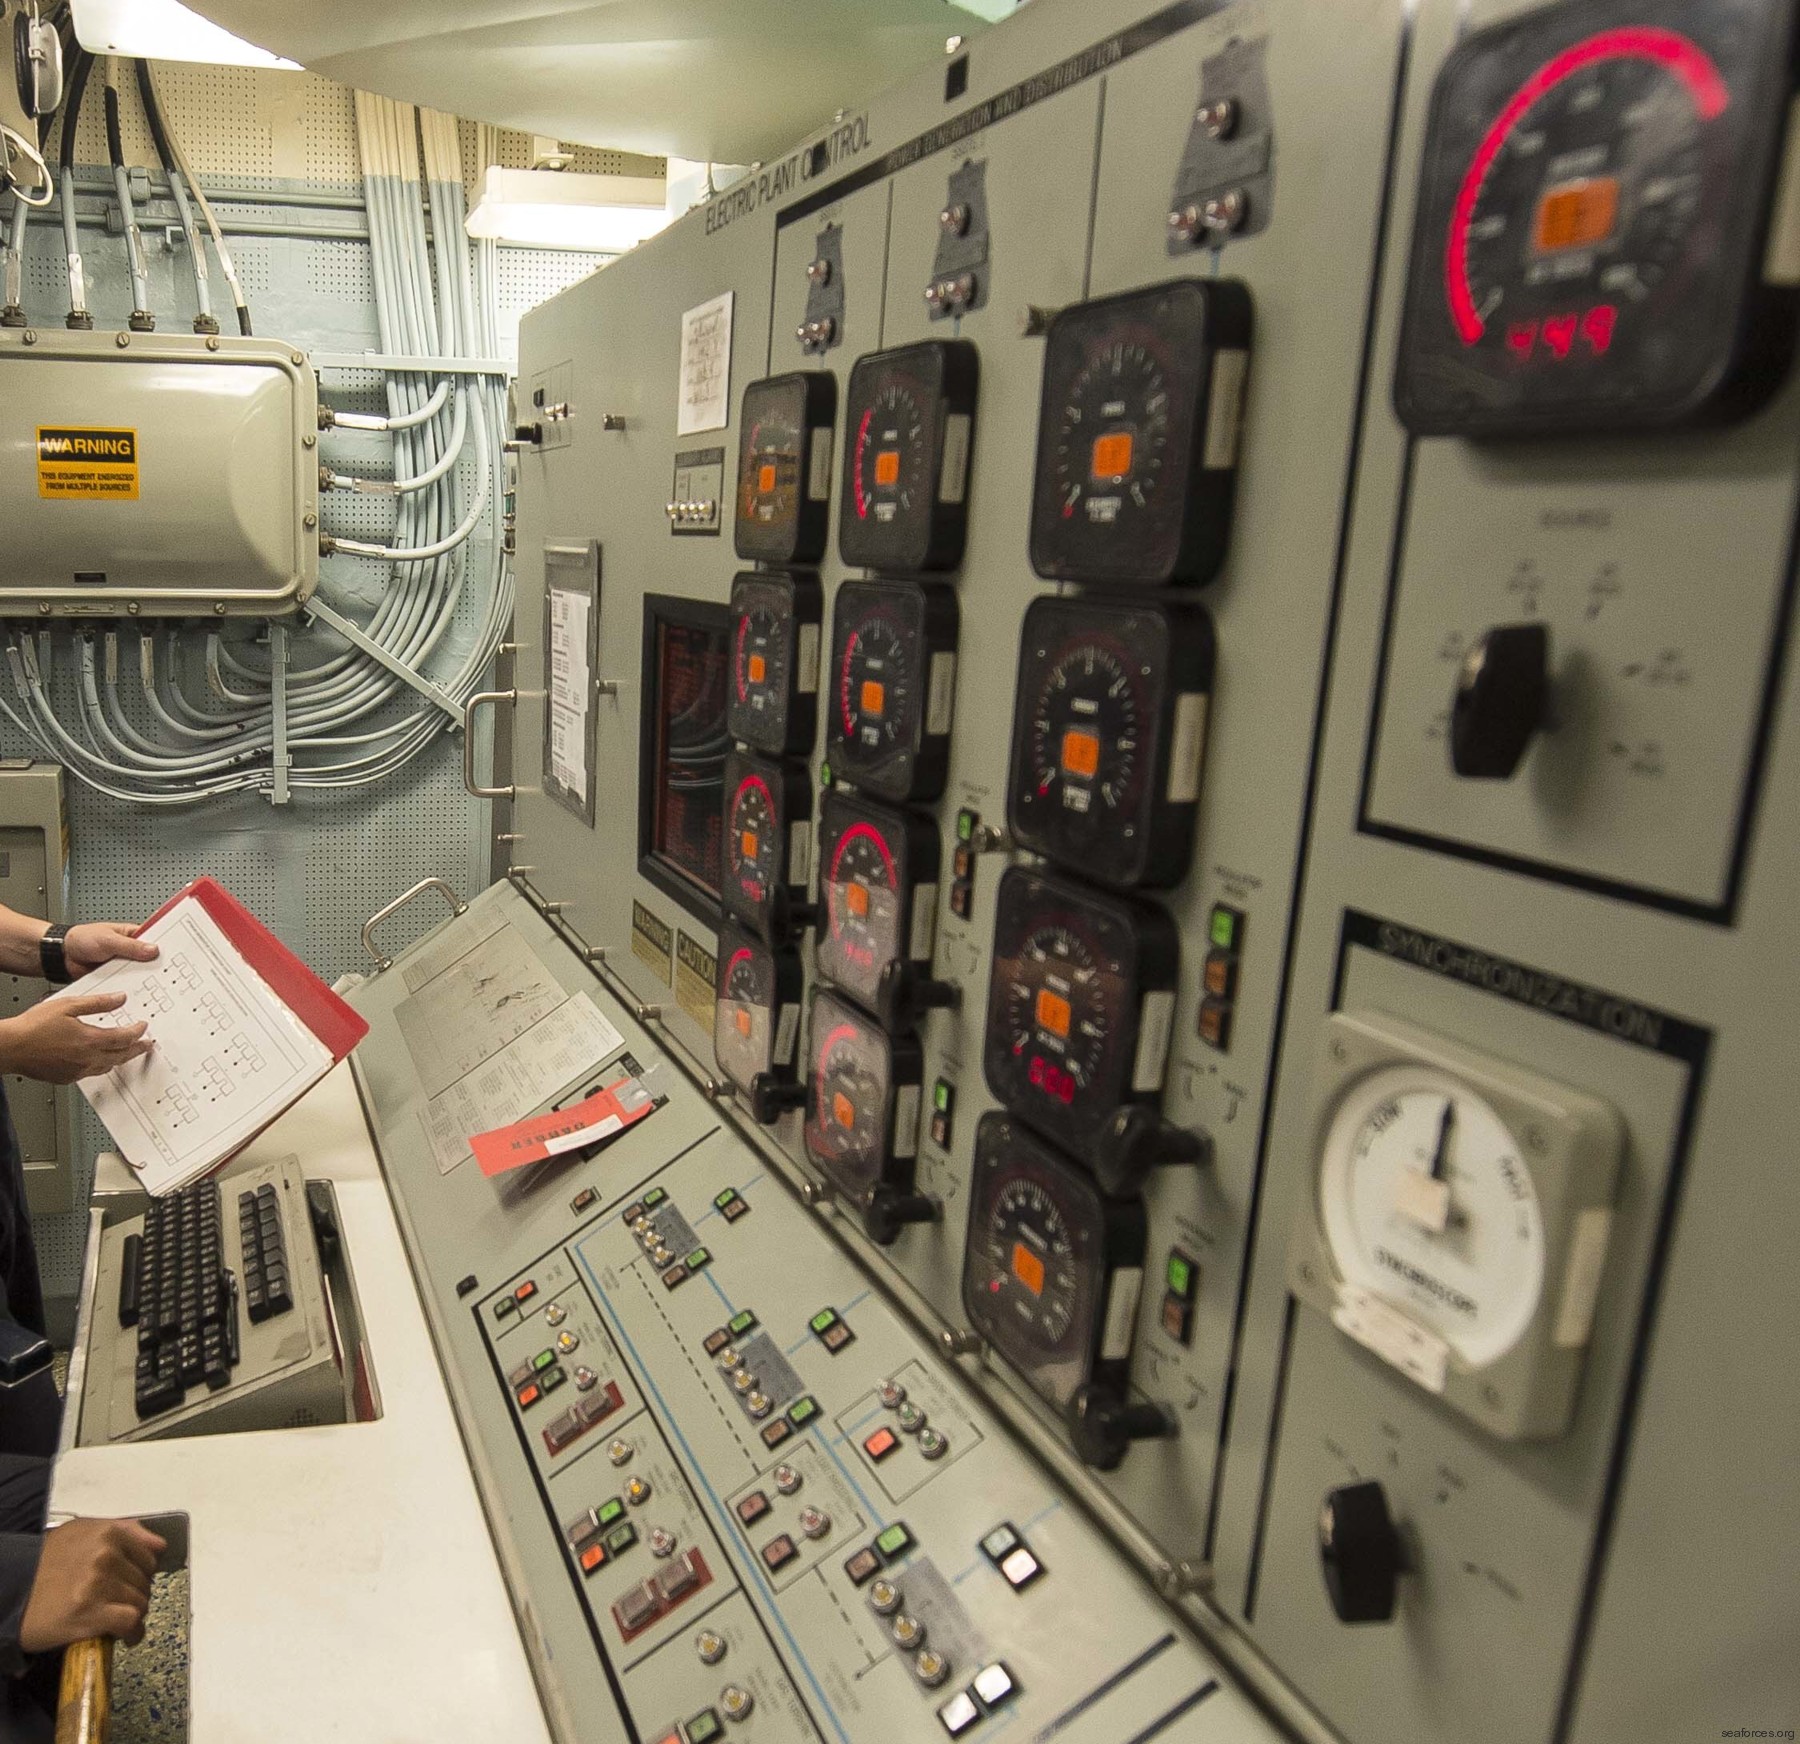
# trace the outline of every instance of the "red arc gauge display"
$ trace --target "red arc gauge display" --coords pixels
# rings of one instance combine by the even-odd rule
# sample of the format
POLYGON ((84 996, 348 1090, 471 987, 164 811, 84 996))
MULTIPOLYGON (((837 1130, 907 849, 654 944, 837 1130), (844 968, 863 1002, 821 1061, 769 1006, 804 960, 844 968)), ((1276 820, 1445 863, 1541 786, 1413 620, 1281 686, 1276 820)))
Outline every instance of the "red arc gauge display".
POLYGON ((736 741, 772 755, 801 755, 811 750, 816 732, 821 590, 817 579, 809 575, 770 571, 740 574, 733 581, 730 606, 732 621, 732 681, 727 708, 727 725, 736 741))
POLYGON ((1433 98, 1394 393, 1400 417, 1417 434, 1515 435, 1601 429, 1642 430, 1740 416, 1774 391, 1792 349, 1794 293, 1764 283, 1760 268, 1786 105, 1792 7, 1745 8, 1734 0, 1697 0, 1678 9, 1679 29, 1648 21, 1624 0, 1583 0, 1527 14, 1470 36, 1445 62, 1433 98))
POLYGON ((913 1037, 892 1038, 849 1002, 823 989, 814 992, 809 1021, 809 1094, 804 1139, 807 1154, 839 1188, 860 1201, 880 1186, 910 1193, 920 1108, 921 1051, 913 1037))
POLYGON ((748 1093, 757 1077, 770 1074, 791 1081, 795 1072, 803 973, 797 955, 777 952, 727 923, 720 932, 714 1025, 714 1053, 720 1068, 737 1087, 748 1093))
POLYGON ((810 784, 803 768, 771 762, 750 753, 735 750, 726 761, 725 782, 723 900, 730 913, 761 938, 778 943, 787 935, 793 910, 804 904, 810 872, 810 784))
POLYGON ((821 799, 819 833, 820 903, 824 912, 817 939, 817 966, 820 974, 870 1008, 875 1008, 882 971, 893 961, 925 969, 929 965, 935 927, 939 846, 936 825, 928 818, 868 804, 830 790, 821 799))
POLYGON ((734 540, 739 557, 781 564, 817 562, 826 549, 830 491, 830 463, 837 397, 836 377, 828 372, 808 371, 768 379, 748 385, 742 402, 734 540))

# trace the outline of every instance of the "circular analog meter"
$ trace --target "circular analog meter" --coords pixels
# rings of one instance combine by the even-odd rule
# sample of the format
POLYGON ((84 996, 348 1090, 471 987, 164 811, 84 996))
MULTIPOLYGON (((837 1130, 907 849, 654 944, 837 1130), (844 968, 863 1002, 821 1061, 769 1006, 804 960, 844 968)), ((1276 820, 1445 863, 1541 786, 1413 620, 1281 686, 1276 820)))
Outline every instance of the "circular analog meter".
POLYGON ((791 1080, 795 1070, 803 973, 797 955, 779 953, 727 923, 720 934, 713 1034, 716 1062, 734 1085, 748 1093, 759 1075, 791 1080))
POLYGON ((853 367, 847 395, 847 452, 839 520, 839 549, 845 566, 911 573, 950 569, 960 561, 966 529, 969 464, 978 376, 977 353, 970 341, 930 341, 864 357, 853 367))
POLYGON ((839 1189, 860 1203, 882 1188, 904 1193, 911 1191, 919 1119, 922 1058, 917 1041, 909 1037, 892 1038, 850 1002, 821 988, 813 994, 809 1028, 809 1093, 804 1137, 807 1154, 839 1189))
POLYGON ((819 845, 819 900, 823 913, 816 944, 818 973, 874 1010, 882 972, 891 961, 929 970, 935 930, 939 844, 935 823, 919 814, 892 811, 832 790, 821 797, 819 845))
POLYGON ((1093 891, 1021 866, 1004 873, 999 894, 983 1056, 988 1087, 1014 1112, 1075 1150, 1093 1143, 1121 1105, 1159 1102, 1172 1020, 1178 957, 1176 930, 1160 909, 1093 891))
POLYGON ((1670 11, 1679 28, 1645 22, 1642 8, 1592 1, 1533 11, 1468 37, 1444 64, 1433 96, 1395 385, 1399 415, 1418 434, 1502 435, 1581 430, 1640 430, 1742 415, 1776 390, 1791 352, 1795 292, 1765 283, 1762 266, 1790 87, 1794 10, 1703 0, 1670 11))
POLYGON ((810 782, 804 768, 772 762, 748 752, 735 751, 727 758, 725 774, 724 859, 723 899, 728 912, 761 937, 778 943, 791 931, 797 910, 804 910, 810 869, 810 782))
POLYGON ((734 537, 739 557, 779 564, 817 562, 827 546, 831 461, 837 392, 834 374, 810 370, 762 380, 746 388, 742 405, 734 537))
POLYGON ((822 608, 820 583, 809 575, 772 571, 740 574, 733 582, 730 605, 732 624, 732 670, 726 722, 735 740, 772 756, 803 755, 811 750, 816 732, 818 671, 822 608))
POLYGON ((943 584, 902 581, 849 581, 839 587, 834 609, 825 754, 833 773, 865 791, 891 800, 928 799, 941 794, 946 776, 955 685, 958 608, 954 592, 943 584))
POLYGON ((1211 617, 1199 606, 1109 604, 1044 596, 1030 606, 1024 622, 1015 706, 1008 817, 1018 843, 1092 877, 1117 886, 1167 888, 1181 881, 1191 858, 1215 655, 1211 617))
POLYGON ((1047 579, 1131 585, 1210 581, 1221 565, 1227 545, 1235 483, 1238 430, 1252 334, 1249 290, 1237 280, 1179 280, 1066 308, 1050 324, 1046 346, 1031 527, 1031 563, 1047 579))
POLYGON ((972 1326, 1050 1402, 1063 1408, 1088 1381, 1123 1383, 1129 1360, 1145 1252, 1145 1216, 1141 1202, 1106 1199, 1085 1173, 1005 1114, 989 1114, 978 1126, 961 1296, 972 1326))

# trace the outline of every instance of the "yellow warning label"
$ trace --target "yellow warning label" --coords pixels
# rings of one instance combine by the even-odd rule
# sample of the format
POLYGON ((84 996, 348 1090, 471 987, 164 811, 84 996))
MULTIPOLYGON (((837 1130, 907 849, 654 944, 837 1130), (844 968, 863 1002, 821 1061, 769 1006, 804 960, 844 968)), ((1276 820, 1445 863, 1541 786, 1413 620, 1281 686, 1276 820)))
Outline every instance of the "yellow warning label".
POLYGON ((137 499, 139 495, 138 442, 136 430, 77 427, 37 427, 37 463, 39 496, 46 499, 137 499))

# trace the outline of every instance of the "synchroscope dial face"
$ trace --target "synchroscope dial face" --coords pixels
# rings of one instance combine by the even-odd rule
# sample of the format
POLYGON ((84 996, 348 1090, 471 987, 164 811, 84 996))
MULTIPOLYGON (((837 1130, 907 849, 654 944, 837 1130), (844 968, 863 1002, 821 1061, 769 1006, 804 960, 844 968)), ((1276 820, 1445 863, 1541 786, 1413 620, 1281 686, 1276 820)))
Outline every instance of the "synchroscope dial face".
POLYGON ((829 464, 836 405, 836 380, 829 372, 798 372, 749 384, 742 400, 734 538, 738 556, 775 563, 813 563, 824 553, 829 505, 829 464))
POLYGON ((873 761, 906 747, 915 731, 921 688, 916 639, 891 610, 876 608, 863 613, 847 632, 835 674, 836 732, 844 746, 873 761))
POLYGON ((818 580, 805 574, 764 571, 738 575, 732 585, 732 670, 727 715, 731 734, 740 742, 771 755, 800 754, 810 750, 815 736, 821 606, 818 580))
POLYGON ((1395 390, 1400 415, 1418 433, 1512 434, 1563 429, 1638 428, 1730 415, 1772 392, 1792 341, 1793 300, 1762 285, 1757 258, 1770 191, 1793 8, 1749 8, 1728 0, 1665 9, 1670 23, 1647 23, 1644 8, 1592 1, 1538 11, 1471 36, 1445 64, 1434 99, 1395 390))
POLYGON ((921 512, 930 499, 932 451, 931 422, 935 409, 922 404, 919 386, 902 378, 883 380, 870 403, 860 409, 852 439, 852 507, 857 521, 884 526, 921 512))
POLYGON ((941 793, 946 773, 955 681, 955 653, 959 614, 954 590, 940 582, 905 580, 844 581, 834 603, 825 755, 833 773, 866 792, 893 801, 929 799, 941 793))
POLYGON ((744 902, 756 908, 764 906, 780 877, 785 850, 785 829, 770 783, 759 771, 744 771, 729 798, 726 830, 729 874, 744 902))
POLYGON ((821 989, 814 994, 810 1022, 808 1111, 804 1137, 807 1152, 841 1189, 860 1199, 876 1186, 910 1187, 916 1139, 920 1072, 916 1040, 891 1038, 849 1002, 821 989))
POLYGON ((1106 1200, 1083 1171, 1006 1115, 985 1116, 978 1129, 961 1293, 971 1323, 1042 1395, 1060 1407, 1100 1371, 1118 1371, 1127 1359, 1143 1264, 1144 1222, 1141 1204, 1106 1200))
POLYGON ((727 924, 720 933, 713 1036, 715 1056, 722 1071, 740 1088, 748 1091, 757 1076, 767 1073, 790 1079, 794 1070, 798 1028, 801 973, 798 957, 774 953, 768 946, 727 924))
POLYGON ((821 971, 849 991, 873 1002, 882 968, 904 954, 903 928, 909 897, 895 847, 878 821, 857 817, 829 847, 829 859, 822 864, 822 883, 827 913, 825 935, 820 941, 821 971))

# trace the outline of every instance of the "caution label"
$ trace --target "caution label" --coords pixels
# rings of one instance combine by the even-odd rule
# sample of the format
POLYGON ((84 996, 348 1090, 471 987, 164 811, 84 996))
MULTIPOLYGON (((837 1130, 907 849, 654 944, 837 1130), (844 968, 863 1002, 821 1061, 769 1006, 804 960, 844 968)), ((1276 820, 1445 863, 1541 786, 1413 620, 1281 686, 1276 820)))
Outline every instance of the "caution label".
POLYGON ((137 499, 139 495, 138 442, 136 430, 80 427, 37 427, 37 464, 39 496, 46 499, 137 499))

